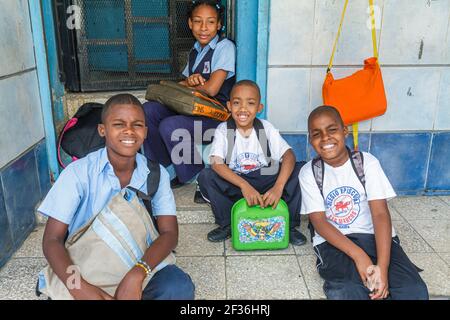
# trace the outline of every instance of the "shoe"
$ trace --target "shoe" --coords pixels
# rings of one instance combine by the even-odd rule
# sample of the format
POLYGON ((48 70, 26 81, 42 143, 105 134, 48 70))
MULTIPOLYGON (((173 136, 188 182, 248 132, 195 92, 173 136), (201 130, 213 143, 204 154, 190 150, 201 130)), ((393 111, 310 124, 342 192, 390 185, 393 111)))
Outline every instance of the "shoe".
POLYGON ((296 229, 294 228, 290 230, 289 237, 289 241, 292 245, 299 246, 306 244, 307 240, 305 236, 300 232, 296 229))
POLYGON ((170 185, 172 189, 175 189, 183 186, 184 184, 179 181, 178 177, 176 177, 170 181, 170 185))
POLYGON ((208 202, 203 198, 203 197, 198 185, 197 184, 196 190, 194 196, 194 202, 198 204, 204 204, 208 202))
POLYGON ((225 240, 231 237, 231 225, 230 225, 223 227, 219 227, 209 232, 207 236, 208 240, 212 242, 220 242, 225 240))

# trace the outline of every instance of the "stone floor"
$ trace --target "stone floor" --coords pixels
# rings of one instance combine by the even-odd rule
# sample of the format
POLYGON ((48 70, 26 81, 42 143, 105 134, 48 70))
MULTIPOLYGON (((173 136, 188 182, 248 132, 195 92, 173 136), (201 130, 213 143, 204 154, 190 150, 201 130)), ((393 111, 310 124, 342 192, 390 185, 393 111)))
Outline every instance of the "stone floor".
MULTIPOLYGON (((196 286, 196 299, 323 299, 322 282, 315 268, 315 257, 310 243, 300 247, 292 247, 279 251, 262 251, 238 252, 233 249, 229 240, 223 243, 211 243, 206 240, 206 234, 215 227, 210 209, 207 205, 197 205, 192 202, 193 185, 176 190, 177 205, 180 228, 179 244, 177 248, 177 264, 191 275, 196 286)), ((414 263, 424 270, 421 275, 428 286, 431 297, 437 299, 450 299, 450 197, 400 197, 390 201, 389 205, 394 226, 401 240, 403 248, 414 263)), ((0 271, 0 299, 36 299, 34 292, 37 273, 46 263, 41 250, 41 241, 43 233, 43 226, 39 225, 13 257, 0 271)), ((309 237, 306 227, 306 221, 302 220, 302 231, 309 237)))

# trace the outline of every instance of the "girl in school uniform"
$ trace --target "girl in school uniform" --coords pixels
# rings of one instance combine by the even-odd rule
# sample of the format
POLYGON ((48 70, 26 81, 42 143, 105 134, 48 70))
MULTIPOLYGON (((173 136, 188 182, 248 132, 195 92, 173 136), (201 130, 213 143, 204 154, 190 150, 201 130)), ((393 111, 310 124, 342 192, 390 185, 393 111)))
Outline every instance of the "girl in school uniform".
MULTIPOLYGON (((215 1, 193 1, 189 13, 188 24, 196 41, 189 55, 189 60, 183 72, 186 78, 181 84, 204 91, 226 105, 232 87, 235 82, 235 62, 236 51, 234 43, 226 38, 220 37, 219 32, 222 28, 222 20, 223 8, 215 1)), ((144 145, 145 155, 152 160, 157 161, 171 172, 171 187, 177 187, 195 180, 198 174, 204 167, 203 162, 193 159, 201 159, 201 156, 195 156, 196 152, 195 144, 200 142, 194 140, 194 127, 201 128, 203 144, 203 135, 207 129, 214 129, 219 125, 220 121, 201 116, 192 116, 180 115, 170 110, 160 103, 153 101, 148 101, 144 105, 148 129, 148 135, 144 145), (177 159, 172 159, 171 154, 176 145, 178 150, 190 150, 190 160, 184 154, 183 160, 177 159), (182 140, 172 141, 172 133, 177 129, 186 129, 190 137, 183 136, 182 140)), ((179 152, 174 152, 177 156, 179 152)))

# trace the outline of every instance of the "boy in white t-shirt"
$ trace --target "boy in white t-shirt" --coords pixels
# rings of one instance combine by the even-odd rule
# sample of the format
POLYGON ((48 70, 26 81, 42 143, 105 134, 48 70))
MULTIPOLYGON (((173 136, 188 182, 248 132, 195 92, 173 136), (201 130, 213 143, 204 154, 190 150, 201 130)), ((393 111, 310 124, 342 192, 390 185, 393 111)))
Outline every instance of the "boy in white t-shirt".
POLYGON ((339 113, 334 107, 322 106, 312 111, 308 119, 309 140, 319 157, 307 163, 301 170, 299 176, 302 194, 301 214, 308 214, 313 238, 314 250, 317 256, 317 268, 320 275, 325 281, 324 291, 328 299, 383 299, 387 298, 398 299, 428 299, 428 291, 415 266, 408 258, 400 246, 399 240, 392 225, 387 200, 396 196, 393 189, 376 158, 369 153, 361 152, 352 152, 344 145, 348 130, 344 125, 339 113))
POLYGON ((211 168, 207 168, 202 171, 198 178, 199 187, 203 197, 210 203, 217 223, 219 227, 208 233, 208 240, 215 242, 223 241, 231 236, 231 208, 236 201, 244 197, 250 207, 259 204, 262 208, 271 206, 275 209, 282 197, 288 205, 290 216, 290 244, 299 245, 306 243, 306 237, 295 228, 300 225, 301 192, 297 177, 301 167, 305 163, 296 163, 295 156, 291 148, 281 136, 279 132, 268 121, 256 119, 256 114, 262 110, 263 106, 260 102, 260 90, 255 82, 248 80, 243 80, 235 84, 230 94, 230 101, 226 104, 232 115, 228 122, 220 124, 215 132, 210 154, 211 168))

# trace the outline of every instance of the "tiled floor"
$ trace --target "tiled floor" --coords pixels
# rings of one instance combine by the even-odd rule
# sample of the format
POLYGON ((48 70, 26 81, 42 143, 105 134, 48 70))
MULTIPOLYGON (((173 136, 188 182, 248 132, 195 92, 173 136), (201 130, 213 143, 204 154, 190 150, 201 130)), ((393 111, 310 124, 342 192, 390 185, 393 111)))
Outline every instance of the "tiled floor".
MULTIPOLYGON (((196 299, 324 299, 321 280, 315 268, 315 259, 310 242, 306 246, 296 247, 289 246, 286 250, 238 252, 232 248, 230 240, 220 243, 211 243, 206 240, 206 234, 215 227, 207 207, 186 204, 182 198, 178 204, 181 219, 179 242, 177 249, 177 264, 191 275, 196 285, 196 299)), ((389 202, 393 223, 404 249, 415 264, 424 270, 421 274, 428 287, 431 296, 435 298, 450 298, 450 197, 400 197, 389 202)), ((36 299, 34 292, 37 273, 46 263, 41 250, 41 241, 44 227, 40 226, 34 231, 16 254, 0 272, 0 299, 36 299)), ((302 220, 302 231, 309 236, 306 230, 306 221, 302 220)), ((186 197, 191 197, 193 193, 182 190, 186 197)))

